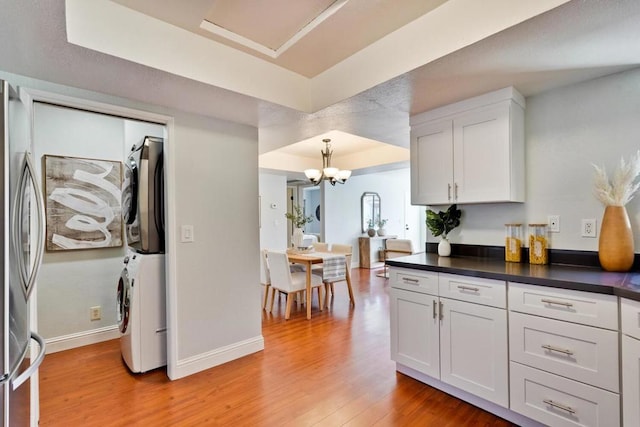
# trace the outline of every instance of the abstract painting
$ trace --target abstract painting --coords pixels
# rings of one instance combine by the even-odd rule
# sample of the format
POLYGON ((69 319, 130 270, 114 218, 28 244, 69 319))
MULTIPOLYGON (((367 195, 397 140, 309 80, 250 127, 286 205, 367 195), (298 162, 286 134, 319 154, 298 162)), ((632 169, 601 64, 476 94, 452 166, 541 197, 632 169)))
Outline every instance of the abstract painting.
POLYGON ((123 245, 122 230, 121 198, 122 162, 46 155, 44 157, 46 204, 46 227, 47 233, 46 249, 50 251, 118 247, 123 245))

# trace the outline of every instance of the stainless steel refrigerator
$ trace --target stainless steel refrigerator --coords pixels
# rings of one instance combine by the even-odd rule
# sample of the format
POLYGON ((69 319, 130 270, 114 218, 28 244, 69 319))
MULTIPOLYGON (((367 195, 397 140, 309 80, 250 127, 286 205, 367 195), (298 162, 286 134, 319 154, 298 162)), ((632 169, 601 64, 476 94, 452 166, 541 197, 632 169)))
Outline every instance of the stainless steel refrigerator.
POLYGON ((1 213, 3 225, 1 230, 3 283, 0 310, 2 333, 0 384, 2 426, 29 426, 33 420, 30 411, 33 397, 30 388, 30 379, 42 361, 45 353, 44 340, 30 329, 30 300, 34 287, 44 248, 44 211, 43 200, 28 151, 24 150, 28 143, 25 139, 13 143, 10 131, 10 87, 7 82, 0 80, 0 141, 2 145, 0 181, 3 201, 1 213), (31 344, 37 343, 38 354, 31 359, 31 344))

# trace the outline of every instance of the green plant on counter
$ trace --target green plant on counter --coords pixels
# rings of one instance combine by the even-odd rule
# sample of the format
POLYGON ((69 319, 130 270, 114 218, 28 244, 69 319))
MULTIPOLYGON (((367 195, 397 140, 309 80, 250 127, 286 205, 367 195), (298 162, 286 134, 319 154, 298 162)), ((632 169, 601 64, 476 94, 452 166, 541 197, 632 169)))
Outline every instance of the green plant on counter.
POLYGON ((462 211, 458 209, 456 204, 452 204, 446 211, 433 212, 435 211, 428 209, 426 211, 426 225, 430 232, 436 237, 442 235, 446 240, 448 233, 461 224, 461 219, 462 211))
POLYGON ((379 229, 385 228, 384 227, 388 221, 388 219, 382 219, 378 218, 376 222, 379 229))
POLYGON ((368 228, 370 229, 374 229, 375 227, 375 220, 372 218, 368 220, 368 228))
POLYGON ((303 228, 305 224, 309 223, 313 221, 313 216, 305 216, 302 208, 298 205, 293 205, 293 211, 285 213, 285 217, 291 221, 296 228, 303 228))

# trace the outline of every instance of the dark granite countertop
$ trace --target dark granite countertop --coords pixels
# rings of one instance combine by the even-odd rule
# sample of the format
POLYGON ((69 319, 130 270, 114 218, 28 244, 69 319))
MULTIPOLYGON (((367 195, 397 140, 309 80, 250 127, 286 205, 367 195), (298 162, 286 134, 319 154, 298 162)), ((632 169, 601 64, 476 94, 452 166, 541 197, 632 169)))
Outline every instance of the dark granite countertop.
POLYGON ((392 266, 494 279, 591 292, 614 295, 640 301, 640 272, 617 273, 604 271, 599 268, 561 265, 534 265, 527 263, 513 263, 494 258, 463 256, 440 257, 434 253, 420 253, 413 255, 395 258, 387 260, 387 264, 392 266))

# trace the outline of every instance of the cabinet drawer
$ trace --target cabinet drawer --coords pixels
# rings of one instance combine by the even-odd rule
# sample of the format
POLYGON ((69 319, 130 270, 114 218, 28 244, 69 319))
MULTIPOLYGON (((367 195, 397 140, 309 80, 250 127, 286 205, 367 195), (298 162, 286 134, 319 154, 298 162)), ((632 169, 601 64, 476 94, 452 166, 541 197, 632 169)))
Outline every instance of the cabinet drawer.
POLYGON ((617 297, 609 295, 532 285, 509 282, 509 309, 515 311, 599 327, 618 330, 618 310, 617 297))
POLYGON ((434 295, 438 295, 438 273, 434 272, 416 270, 391 267, 389 269, 389 273, 390 287, 395 288, 402 289, 434 295))
POLYGON ((615 427, 620 426, 620 409, 619 395, 513 362, 510 363, 511 410, 550 426, 590 426, 615 427))
POLYGON ((511 360, 582 382, 609 390, 615 393, 619 393, 618 356, 618 332, 561 321, 534 316, 511 312, 509 316, 509 339, 511 360))
POLYGON ((621 327, 622 333, 640 340, 640 302, 623 298, 620 299, 621 315, 621 327))
POLYGON ((488 279, 441 273, 439 277, 439 295, 444 297, 501 308, 506 308, 506 283, 503 281, 488 279))

